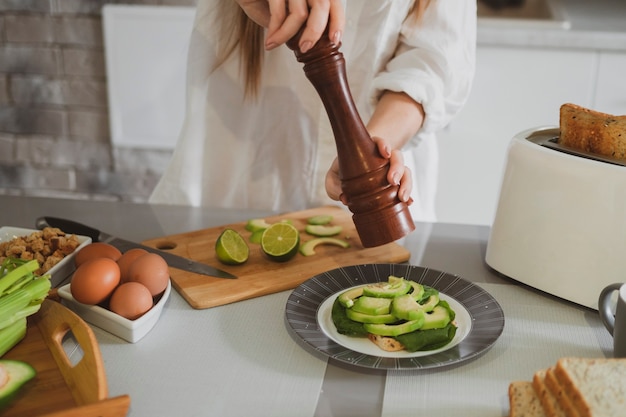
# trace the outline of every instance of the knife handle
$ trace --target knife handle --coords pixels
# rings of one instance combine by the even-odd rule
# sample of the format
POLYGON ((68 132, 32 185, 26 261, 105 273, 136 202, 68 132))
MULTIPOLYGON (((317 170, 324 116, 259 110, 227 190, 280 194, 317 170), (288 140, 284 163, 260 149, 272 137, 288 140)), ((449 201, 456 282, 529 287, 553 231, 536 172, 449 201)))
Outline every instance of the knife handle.
POLYGON ((46 227, 53 227, 58 228, 67 233, 85 236, 87 236, 91 238, 93 242, 98 242, 100 239, 100 232, 99 230, 74 221, 55 217, 45 216, 37 218, 36 222, 36 227, 40 230, 46 227))

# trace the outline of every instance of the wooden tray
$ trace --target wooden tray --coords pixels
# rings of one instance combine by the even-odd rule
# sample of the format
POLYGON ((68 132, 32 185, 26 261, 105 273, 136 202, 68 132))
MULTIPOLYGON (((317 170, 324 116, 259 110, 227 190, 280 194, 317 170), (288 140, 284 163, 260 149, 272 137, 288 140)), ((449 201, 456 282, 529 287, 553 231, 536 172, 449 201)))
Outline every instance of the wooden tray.
POLYGON ((396 263, 408 261, 411 252, 396 243, 370 248, 364 248, 357 233, 350 213, 340 207, 328 206, 274 216, 264 219, 270 223, 288 219, 301 233, 301 242, 314 238, 303 231, 308 218, 316 215, 329 214, 333 216, 332 224, 344 227, 339 237, 350 241, 351 247, 346 249, 335 246, 317 246, 315 255, 306 257, 300 254, 286 262, 280 263, 269 260, 262 252, 259 244, 250 243, 250 258, 244 265, 232 266, 224 265, 217 260, 214 247, 217 239, 224 229, 231 228, 239 232, 247 239, 252 233, 245 230, 246 222, 232 224, 147 240, 143 244, 161 249, 166 249, 178 255, 209 264, 236 275, 239 279, 227 279, 213 278, 176 269, 170 268, 173 286, 193 308, 200 309, 208 308, 295 288, 306 280, 320 273, 340 267, 369 263, 396 263))
POLYGON ((1 358, 19 360, 29 363, 37 372, 36 377, 25 385, 11 404, 0 413, 4 417, 29 416, 68 417, 118 417, 127 415, 131 399, 127 394, 109 399, 104 367, 97 341, 91 329, 81 318, 58 302, 48 299, 43 302, 39 312, 28 318, 27 336, 1 358), (78 362, 72 363, 73 356, 68 357, 62 343, 66 337, 72 337, 79 346, 83 353, 78 362))

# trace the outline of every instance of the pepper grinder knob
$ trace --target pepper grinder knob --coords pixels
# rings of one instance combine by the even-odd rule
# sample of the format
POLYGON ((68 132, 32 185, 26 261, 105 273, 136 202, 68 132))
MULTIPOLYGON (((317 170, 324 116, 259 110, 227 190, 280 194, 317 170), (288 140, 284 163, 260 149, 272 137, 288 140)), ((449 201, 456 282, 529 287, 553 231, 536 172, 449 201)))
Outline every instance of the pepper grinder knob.
POLYGON ((304 27, 297 34, 287 42, 287 46, 294 51, 297 60, 302 63, 305 74, 318 93, 327 112, 336 143, 341 186, 359 236, 364 247, 380 246, 402 238, 416 228, 407 205, 398 198, 399 186, 391 185, 387 179, 389 160, 380 156, 376 145, 370 136, 358 113, 348 85, 343 54, 339 50, 340 45, 332 43, 326 32, 312 48, 303 54, 299 51, 298 43, 304 27))

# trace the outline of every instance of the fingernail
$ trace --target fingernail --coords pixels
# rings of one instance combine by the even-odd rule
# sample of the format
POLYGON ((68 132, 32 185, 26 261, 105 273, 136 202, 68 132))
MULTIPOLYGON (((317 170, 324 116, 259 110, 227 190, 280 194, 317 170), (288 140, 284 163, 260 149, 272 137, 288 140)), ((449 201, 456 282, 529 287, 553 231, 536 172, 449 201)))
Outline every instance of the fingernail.
POLYGON ((333 35, 332 37, 332 41, 335 45, 339 45, 339 44, 341 40, 341 33, 340 31, 336 31, 333 35))
POLYGON ((270 50, 275 48, 277 45, 276 43, 270 42, 271 43, 267 43, 265 47, 266 47, 266 50, 270 50))
POLYGON ((398 185, 400 184, 399 177, 398 173, 396 171, 392 176, 393 181, 393 185, 398 185))
POLYGON ((390 157, 391 155, 391 150, 389 146, 385 146, 384 149, 387 157, 390 157))
POLYGON ((312 45, 312 42, 310 41, 305 41, 300 45, 300 49, 301 53, 304 53, 311 49, 312 45))

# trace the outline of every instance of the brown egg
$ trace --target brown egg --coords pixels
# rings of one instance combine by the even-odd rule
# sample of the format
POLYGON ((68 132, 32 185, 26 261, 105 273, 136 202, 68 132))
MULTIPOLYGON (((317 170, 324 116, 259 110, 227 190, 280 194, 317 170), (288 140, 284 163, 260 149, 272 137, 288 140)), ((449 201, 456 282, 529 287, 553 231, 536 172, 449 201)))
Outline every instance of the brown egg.
POLYGON ((122 255, 119 249, 109 244, 102 242, 93 242, 81 249, 75 256, 74 260, 77 267, 89 260, 97 258, 109 258, 117 261, 122 255))
POLYGON ((169 281, 169 269, 165 260, 157 254, 152 253, 148 253, 140 256, 132 262, 129 268, 129 282, 138 282, 146 286, 150 291, 153 297, 162 293, 166 288, 169 281))
POLYGON ((110 300, 109 305, 110 310, 130 320, 134 320, 140 317, 152 308, 153 304, 153 298, 147 287, 137 282, 126 282, 117 287, 113 293, 110 300))
POLYGON ((121 257, 117 261, 120 268, 121 277, 121 283, 128 282, 129 280, 129 269, 131 264, 140 256, 144 254, 148 253, 145 249, 135 248, 136 249, 131 249, 123 253, 121 257))
POLYGON ((119 267, 115 261, 109 258, 97 258, 85 262, 77 268, 72 277, 70 285, 70 291, 74 299, 80 303, 92 305, 98 304, 107 299, 120 282, 120 272, 119 267))

